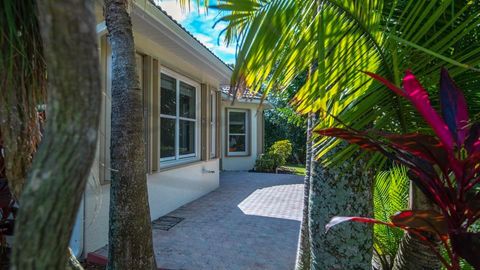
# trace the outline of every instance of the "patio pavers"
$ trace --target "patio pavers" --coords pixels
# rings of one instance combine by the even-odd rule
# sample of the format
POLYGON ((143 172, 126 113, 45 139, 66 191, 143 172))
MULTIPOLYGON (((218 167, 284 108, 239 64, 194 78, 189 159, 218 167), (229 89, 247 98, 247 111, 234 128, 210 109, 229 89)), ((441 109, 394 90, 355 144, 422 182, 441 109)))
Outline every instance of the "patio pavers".
POLYGON ((158 267, 168 269, 208 270, 223 269, 234 270, 239 269, 267 269, 278 270, 294 268, 303 201, 303 177, 292 175, 254 173, 240 172, 225 172, 221 174, 220 187, 216 190, 168 214, 168 216, 183 218, 184 219, 167 231, 157 229, 153 229, 153 241, 158 267))

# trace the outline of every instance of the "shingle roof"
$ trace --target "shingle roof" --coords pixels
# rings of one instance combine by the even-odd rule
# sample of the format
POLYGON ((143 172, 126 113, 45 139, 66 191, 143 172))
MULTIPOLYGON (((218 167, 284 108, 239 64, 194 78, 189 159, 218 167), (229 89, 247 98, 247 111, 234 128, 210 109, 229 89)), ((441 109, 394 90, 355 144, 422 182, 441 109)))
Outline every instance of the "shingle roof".
MULTIPOLYGON (((262 95, 258 93, 256 94, 254 94, 247 89, 246 89, 242 91, 237 91, 237 95, 236 98, 243 99, 256 99, 260 100, 262 97, 262 95)), ((234 94, 231 90, 229 85, 221 85, 220 88, 221 92, 229 96, 230 97, 234 97, 234 94)))
POLYGON ((211 50, 207 47, 201 42, 190 32, 177 21, 164 10, 152 0, 149 0, 149 2, 153 4, 156 8, 164 14, 177 25, 185 32, 189 35, 197 42, 203 47, 212 55, 217 59, 231 70, 232 70, 232 67, 226 63, 221 59, 211 50))

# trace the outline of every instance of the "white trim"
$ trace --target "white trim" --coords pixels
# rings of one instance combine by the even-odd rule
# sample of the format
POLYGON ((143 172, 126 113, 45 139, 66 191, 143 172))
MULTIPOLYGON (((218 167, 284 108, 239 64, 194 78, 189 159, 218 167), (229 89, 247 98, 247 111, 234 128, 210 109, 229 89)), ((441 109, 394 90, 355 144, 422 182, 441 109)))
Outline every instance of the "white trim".
MULTIPOLYGON (((176 116, 162 114, 160 108, 160 122, 161 118, 174 119, 175 121, 175 156, 160 158, 159 161, 159 167, 160 169, 169 167, 184 163, 200 160, 200 146, 201 142, 200 138, 201 126, 201 115, 200 84, 197 82, 187 77, 173 71, 163 66, 159 67, 159 99, 160 97, 159 105, 161 108, 161 78, 162 74, 172 77, 176 80, 176 116), (195 119, 183 117, 179 117, 180 109, 180 81, 195 88, 195 119), (180 120, 194 122, 195 124, 195 130, 194 134, 195 138, 195 152, 192 154, 180 155, 180 142, 179 138, 180 130, 180 120)), ((159 155, 161 155, 161 142, 159 142, 159 155)))
POLYGON ((135 14, 162 33, 166 37, 170 38, 174 42, 188 52, 192 52, 192 57, 197 59, 222 76, 223 76, 226 81, 229 81, 232 72, 231 68, 220 60, 210 51, 177 24, 157 7, 149 1, 141 2, 143 1, 135 1, 134 4, 136 8, 134 8, 132 14, 135 14), (169 33, 165 33, 166 29, 169 33))
POLYGON ((227 108, 227 116, 226 114, 227 120, 226 133, 227 155, 230 156, 247 156, 249 152, 249 120, 250 122, 249 115, 249 110, 247 109, 235 109, 227 108), (245 117, 245 129, 244 133, 230 133, 230 112, 237 112, 244 113, 245 117), (236 136, 234 135, 241 136, 245 136, 245 151, 239 152, 240 151, 231 152, 230 149, 230 137, 231 135, 236 136))
POLYGON ((209 115, 211 119, 208 119, 209 125, 210 140, 209 145, 210 145, 209 152, 209 157, 213 159, 216 155, 216 140, 217 140, 216 136, 217 136, 216 132, 217 102, 217 98, 216 91, 212 90, 211 90, 209 94, 209 96, 208 103, 209 101, 208 107, 210 111, 209 115))

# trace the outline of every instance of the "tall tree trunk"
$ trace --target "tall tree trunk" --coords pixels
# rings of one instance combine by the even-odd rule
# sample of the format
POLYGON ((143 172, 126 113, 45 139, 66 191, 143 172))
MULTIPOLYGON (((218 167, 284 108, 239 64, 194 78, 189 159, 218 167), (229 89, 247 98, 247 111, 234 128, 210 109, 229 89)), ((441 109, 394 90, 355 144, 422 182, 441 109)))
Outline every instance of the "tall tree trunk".
MULTIPOLYGON (((373 226, 353 223, 348 223, 337 226, 326 234, 325 226, 333 216, 372 216, 373 210, 372 192, 373 174, 369 170, 365 170, 365 163, 361 159, 357 162, 358 152, 337 167, 331 168, 321 165, 322 160, 312 162, 312 173, 310 181, 309 222, 311 249, 311 270, 341 269, 370 269, 371 265, 373 241, 373 226)), ((331 157, 345 147, 344 143, 329 152, 326 157, 331 157)))
POLYGON ((25 0, 21 1, 4 1, 0 10, 0 86, 0 133, 4 141, 5 169, 10 191, 18 199, 24 186, 27 172, 30 167, 33 155, 40 139, 37 111, 36 106, 44 102, 46 81, 45 66, 43 55, 42 45, 36 13, 37 6, 34 0, 25 0))
POLYGON ((151 222, 147 190, 144 136, 144 129, 142 95, 136 70, 135 48, 133 39, 131 19, 127 11, 128 0, 105 0, 105 14, 110 43, 112 48, 112 98, 111 153, 112 179, 110 195, 109 259, 108 269, 156 269, 156 264, 153 250, 151 222))
POLYGON ((33 161, 26 186, 21 197, 21 208, 17 217, 11 269, 65 269, 68 259, 67 249, 81 199, 94 157, 96 148, 101 96, 96 32, 93 1, 66 0, 62 1, 45 0, 39 2, 39 17, 41 33, 44 44, 44 52, 48 73, 48 104, 47 111, 48 119, 43 139, 33 161))
MULTIPOLYGON (((441 263, 429 245, 419 239, 416 235, 409 233, 405 233, 402 239, 394 261, 393 270, 430 270, 441 269, 441 263)), ((422 192, 416 186, 411 183, 410 186, 410 208, 416 210, 427 210, 434 209, 434 206, 422 192)), ((438 244, 435 246, 439 247, 441 243, 439 239, 436 239, 434 235, 429 235, 428 238, 432 239, 432 242, 438 244)))
POLYGON ((304 178, 304 198, 302 218, 298 247, 296 261, 295 270, 306 270, 310 269, 310 244, 308 223, 309 217, 309 204, 310 182, 311 173, 312 153, 312 148, 313 144, 312 137, 312 130, 314 126, 315 120, 315 114, 311 113, 308 117, 307 121, 306 144, 306 157, 305 161, 306 165, 306 174, 304 178))

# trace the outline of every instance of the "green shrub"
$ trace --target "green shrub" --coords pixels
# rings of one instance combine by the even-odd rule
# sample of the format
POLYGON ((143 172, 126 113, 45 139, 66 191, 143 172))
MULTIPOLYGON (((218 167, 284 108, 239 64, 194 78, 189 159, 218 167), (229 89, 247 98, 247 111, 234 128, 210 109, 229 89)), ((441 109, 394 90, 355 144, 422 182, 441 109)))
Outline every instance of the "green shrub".
POLYGON ((275 164, 275 160, 274 156, 273 156, 268 153, 264 154, 261 154, 257 159, 255 163, 255 171, 264 172, 274 172, 276 168, 275 164))
POLYGON ((287 158, 291 155, 292 151, 292 144, 287 140, 282 140, 274 143, 265 154, 260 155, 257 159, 255 165, 255 170, 262 172, 275 172, 277 167, 285 165, 287 158))
POLYGON ((276 142, 269 148, 268 154, 272 155, 275 159, 275 163, 276 167, 282 166, 286 164, 287 159, 292 153, 292 145, 290 141, 288 140, 281 140, 276 142))

